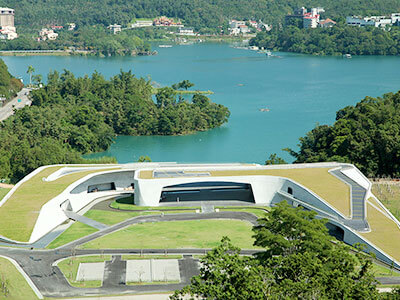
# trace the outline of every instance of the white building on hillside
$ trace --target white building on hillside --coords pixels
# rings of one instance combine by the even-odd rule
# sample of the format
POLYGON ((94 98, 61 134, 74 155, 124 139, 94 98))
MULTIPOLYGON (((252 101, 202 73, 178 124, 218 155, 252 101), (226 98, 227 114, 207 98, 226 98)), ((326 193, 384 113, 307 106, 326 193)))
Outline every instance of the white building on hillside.
POLYGON ((39 33, 40 38, 39 39, 43 41, 48 40, 56 40, 58 36, 58 33, 55 33, 54 30, 46 28, 43 28, 39 33))
POLYGON ((193 36, 195 35, 194 30, 193 28, 185 27, 180 27, 178 30, 178 34, 180 35, 193 36))
POLYGON ((122 31, 122 26, 117 24, 113 24, 115 25, 110 25, 106 28, 110 29, 110 31, 114 34, 116 34, 122 31))
POLYGON ((14 9, 8 8, 0 8, 0 39, 3 39, 12 40, 18 37, 14 23, 14 17, 15 13, 14 9))
POLYGON ((153 26, 153 20, 137 20, 135 23, 131 24, 131 28, 138 28, 145 27, 149 27, 153 26))

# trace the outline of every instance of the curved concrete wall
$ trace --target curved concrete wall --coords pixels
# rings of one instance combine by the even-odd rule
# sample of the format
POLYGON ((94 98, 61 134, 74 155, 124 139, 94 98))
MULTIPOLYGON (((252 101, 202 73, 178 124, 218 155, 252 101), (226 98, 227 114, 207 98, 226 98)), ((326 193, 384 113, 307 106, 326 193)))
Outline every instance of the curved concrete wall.
POLYGON ((205 177, 179 178, 181 177, 169 178, 138 179, 136 174, 135 176, 135 204, 143 206, 158 206, 160 201, 161 194, 164 187, 188 183, 209 181, 218 182, 231 182, 247 184, 251 185, 255 201, 256 204, 263 205, 269 205, 277 196, 276 191, 280 189, 284 183, 285 179, 272 176, 247 176, 205 177))
POLYGON ((134 181, 134 175, 135 171, 131 170, 124 171, 117 171, 110 173, 96 175, 83 182, 71 190, 71 194, 76 194, 87 193, 88 187, 94 185, 98 184, 111 183, 111 182, 115 184, 116 190, 123 190, 131 186, 134 181))

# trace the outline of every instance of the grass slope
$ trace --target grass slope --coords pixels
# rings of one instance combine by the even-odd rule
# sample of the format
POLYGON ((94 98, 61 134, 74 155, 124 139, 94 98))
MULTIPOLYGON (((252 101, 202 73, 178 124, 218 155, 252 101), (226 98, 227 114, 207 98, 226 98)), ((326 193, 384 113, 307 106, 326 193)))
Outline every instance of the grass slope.
POLYGON ((0 257, 0 280, 8 282, 7 286, 9 291, 7 298, 0 289, 0 299, 15 300, 23 300, 30 299, 28 300, 38 299, 36 295, 30 287, 23 276, 19 272, 11 262, 4 258, 0 257))
POLYGON ((0 209, 0 234, 11 239, 23 242, 28 242, 39 214, 41 207, 50 200, 65 190, 71 184, 77 180, 89 174, 102 171, 102 170, 79 172, 64 176, 55 181, 47 182, 41 180, 61 168, 59 167, 48 167, 34 176, 29 180, 21 185, 0 209))
POLYGON ((396 224, 396 223, 391 220, 370 204, 368 202, 367 207, 367 219, 369 224, 371 228, 371 232, 367 233, 359 233, 365 238, 373 243, 388 254, 394 258, 398 261, 400 261, 400 230, 396 224))
POLYGON ((94 228, 85 224, 78 222, 76 222, 73 224, 68 228, 59 236, 49 244, 46 248, 50 249, 54 249, 61 246, 78 239, 84 237, 97 231, 98 230, 94 228))
POLYGON ((398 220, 400 219, 400 182, 387 181, 389 182, 374 182, 372 188, 373 193, 398 220))
POLYGON ((111 260, 111 255, 107 255, 103 256, 95 256, 73 257, 61 261, 57 265, 68 281, 71 286, 83 288, 87 288, 100 287, 103 283, 100 281, 76 281, 76 278, 80 262, 81 263, 87 263, 102 262, 111 260))
POLYGON ((126 228, 94 240, 80 247, 85 249, 118 248, 136 248, 140 249, 153 248, 163 249, 164 248, 212 248, 218 245, 223 236, 228 236, 235 245, 244 249, 252 249, 254 240, 252 237, 252 225, 246 222, 234 220, 196 220, 192 221, 177 221, 153 223, 145 223, 132 225, 126 228))
POLYGON ((0 189, 0 202, 3 198, 11 189, 1 188, 0 189))

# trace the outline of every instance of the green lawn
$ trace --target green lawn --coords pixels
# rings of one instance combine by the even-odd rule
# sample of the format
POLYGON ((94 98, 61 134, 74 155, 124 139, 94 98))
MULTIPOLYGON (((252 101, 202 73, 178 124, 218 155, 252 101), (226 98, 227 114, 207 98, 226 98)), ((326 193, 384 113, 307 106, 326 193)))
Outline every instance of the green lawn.
POLYGON ((400 220, 400 183, 392 184, 388 182, 374 182, 372 188, 373 193, 398 220, 400 220))
MULTIPOLYGON (((160 212, 156 211, 145 211, 147 212, 133 211, 130 212, 126 211, 108 211, 92 209, 88 211, 85 215, 87 217, 94 220, 107 225, 111 225, 119 223, 127 219, 138 216, 160 214, 160 212)), ((46 248, 50 249, 54 249, 61 246, 78 239, 93 233, 97 231, 97 230, 85 224, 79 222, 75 222, 64 232, 47 246, 46 248)), ((262 209, 253 208, 249 207, 237 208, 239 207, 220 207, 221 211, 240 211, 249 212, 254 214, 259 217, 263 217, 265 213, 262 209)), ((194 213, 194 211, 188 210, 178 210, 176 211, 164 211, 165 214, 180 213, 194 213)), ((269 208, 262 208, 267 209, 269 208)))
POLYGON ((50 200, 65 190, 71 184, 77 180, 89 174, 102 171, 101 169, 81 172, 66 175, 54 181, 48 182, 42 180, 62 167, 49 167, 43 170, 21 185, 0 209, 0 234, 11 239, 23 242, 28 242, 39 214, 41 207, 50 200))
POLYGON ((94 228, 85 224, 78 222, 76 222, 73 224, 59 236, 49 244, 46 248, 53 249, 54 249, 61 246, 93 233, 97 231, 98 230, 94 228))
POLYGON ((372 270, 374 274, 375 277, 399 277, 400 275, 400 273, 391 269, 374 263, 372 266, 372 270))
POLYGON ((232 220, 194 220, 192 221, 178 221, 136 224, 121 230, 99 238, 82 245, 81 248, 88 249, 94 249, 111 248, 115 249, 122 248, 136 248, 140 249, 153 248, 163 249, 166 248, 212 248, 218 245, 223 236, 228 236, 235 245, 243 249, 252 249, 254 240, 252 237, 252 225, 244 221, 232 220))
POLYGON ((11 262, 4 258, 0 258, 0 280, 6 281, 8 282, 7 286, 9 293, 7 297, 3 294, 0 288, 0 299, 18 300, 22 300, 29 299, 29 300, 38 299, 36 295, 30 287, 23 276, 19 272, 11 262))
POLYGON ((11 189, 1 188, 0 189, 0 202, 3 198, 11 189))
POLYGON ((78 268, 80 263, 85 263, 102 262, 111 260, 111 255, 105 255, 103 256, 93 256, 73 257, 63 260, 57 264, 61 271, 72 286, 77 287, 83 288, 100 287, 103 283, 100 281, 76 281, 77 271, 78 273, 78 268))

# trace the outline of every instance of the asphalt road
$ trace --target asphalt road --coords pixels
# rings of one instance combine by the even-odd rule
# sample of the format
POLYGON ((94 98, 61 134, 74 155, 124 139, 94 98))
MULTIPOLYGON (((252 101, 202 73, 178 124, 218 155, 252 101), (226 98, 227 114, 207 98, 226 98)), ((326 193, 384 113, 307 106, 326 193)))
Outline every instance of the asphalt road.
MULTIPOLYGON (((118 224, 111 226, 54 250, 30 250, 18 248, 14 248, 0 247, 0 254, 14 259, 23 269, 43 295, 49 297, 70 297, 104 295, 131 293, 157 293, 173 291, 181 288, 190 283, 190 279, 198 273, 198 265, 196 261, 191 255, 196 254, 204 254, 211 249, 96 249, 92 250, 88 249, 82 250, 75 248, 80 245, 109 233, 111 233, 133 224, 148 222, 160 222, 209 219, 233 219, 247 221, 255 225, 257 221, 257 217, 252 214, 244 212, 213 212, 215 213, 192 214, 188 213, 182 214, 160 215, 141 216, 132 218, 118 224), (113 284, 113 278, 119 274, 114 274, 108 275, 111 281, 98 288, 78 288, 70 286, 68 282, 58 267, 52 265, 58 260, 73 256, 86 255, 97 255, 105 254, 110 255, 133 254, 181 254, 185 256, 179 263, 181 278, 181 282, 177 284, 133 285, 113 284)), ((241 254, 250 255, 258 251, 248 250, 243 250, 241 254)))
POLYGON ((31 102, 26 94, 30 92, 30 89, 26 88, 24 88, 17 94, 18 95, 14 98, 3 107, 0 107, 0 121, 2 121, 6 119, 14 113, 14 108, 18 109, 22 108, 27 105, 31 105, 31 102))
MULTIPOLYGON (((0 255, 6 256, 15 260, 22 268, 45 297, 66 297, 93 296, 134 293, 134 294, 147 293, 159 293, 170 292, 181 288, 189 284, 192 277, 199 273, 197 261, 192 256, 193 254, 204 255, 211 249, 93 249, 75 249, 80 245, 102 236, 119 230, 129 225, 146 222, 160 222, 207 219, 233 219, 247 221, 253 224, 257 224, 257 220, 256 216, 250 213, 242 212, 215 212, 199 214, 189 213, 165 215, 155 215, 135 217, 106 228, 54 250, 30 250, 18 248, 14 248, 0 247, 0 255), (112 261, 118 261, 120 255, 124 254, 183 254, 183 259, 179 260, 179 265, 181 278, 181 282, 176 284, 134 285, 130 285, 120 284, 121 280, 121 275, 118 268, 108 268, 109 273, 102 286, 98 288, 78 288, 70 286, 68 282, 60 270, 55 264, 58 260, 73 256, 90 255, 113 255, 112 261)), ((400 284, 400 277, 392 277, 388 278, 377 278, 377 280, 383 284, 400 284)), ((257 252, 256 250, 242 250, 240 254, 247 255, 251 255, 257 252)))

